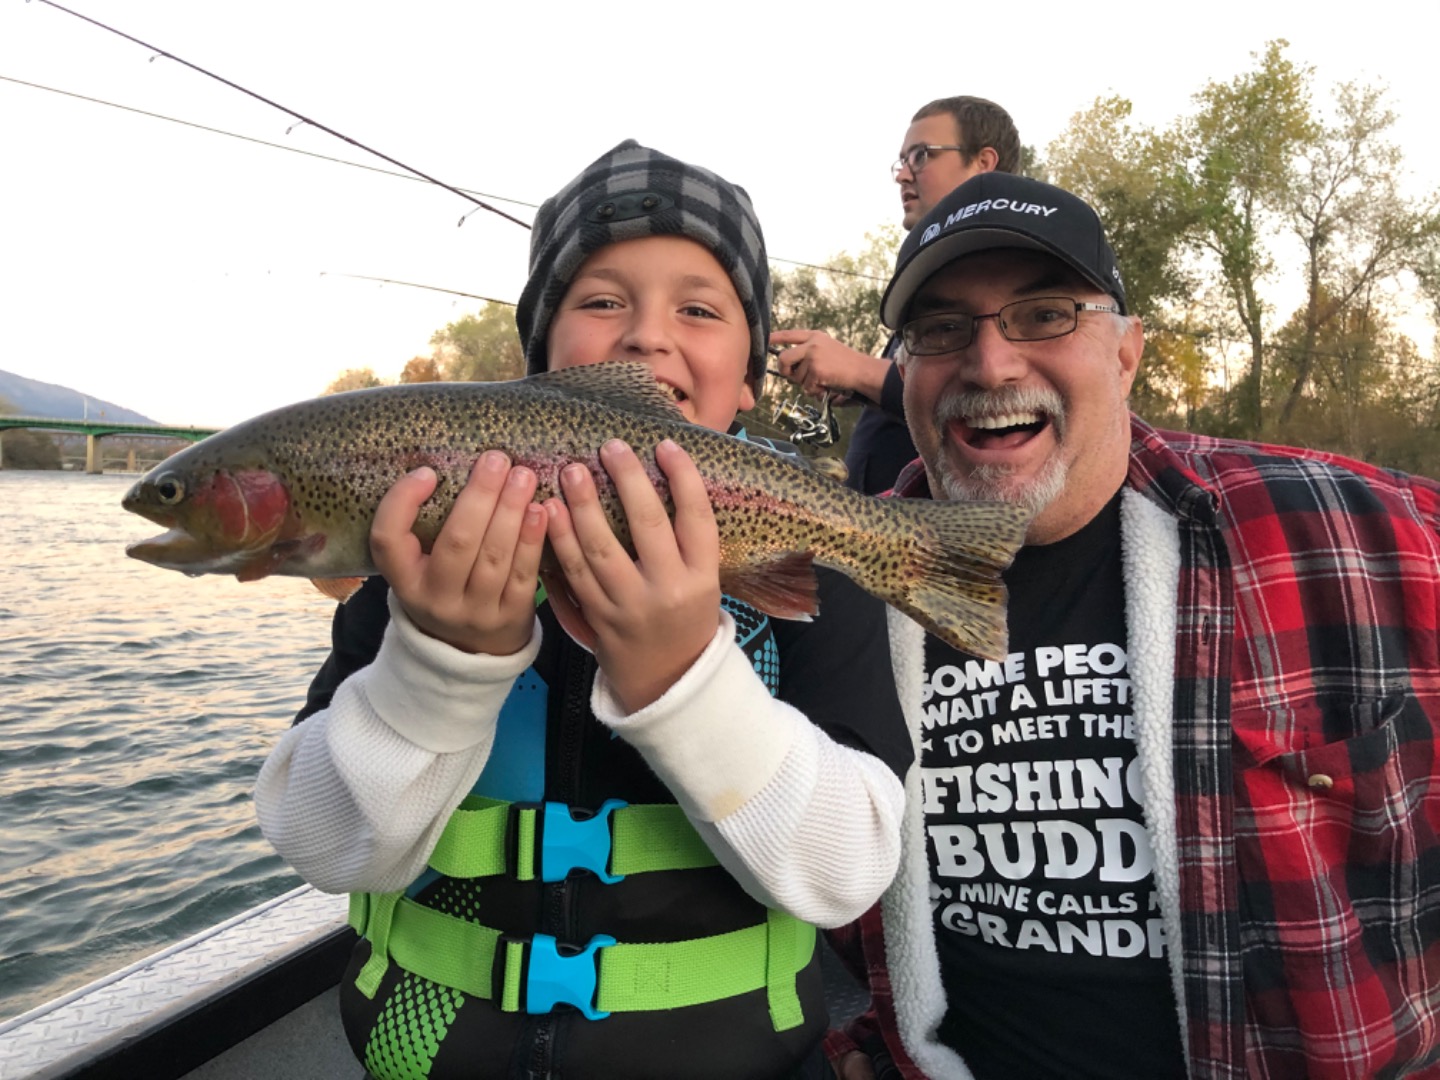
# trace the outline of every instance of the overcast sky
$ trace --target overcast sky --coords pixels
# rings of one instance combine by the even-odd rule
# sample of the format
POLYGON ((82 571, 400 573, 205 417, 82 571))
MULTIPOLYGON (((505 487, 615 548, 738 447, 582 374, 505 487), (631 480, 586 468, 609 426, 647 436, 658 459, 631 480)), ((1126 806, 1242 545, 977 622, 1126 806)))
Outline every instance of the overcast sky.
MULTIPOLYGON (((1379 0, 1330 19, 1312 4, 1222 0, 1185 8, 1127 1, 1104 4, 716 4, 424 3, 366 5, 318 0, 72 0, 75 8, 307 115, 449 183, 534 204, 626 136, 710 168, 751 190, 772 255, 814 263, 859 244, 865 232, 900 216, 889 167, 912 112, 931 98, 964 92, 997 99, 1014 115, 1025 142, 1043 149, 1077 111, 1111 91, 1133 99, 1140 122, 1168 124, 1208 79, 1227 79, 1248 68, 1267 38, 1287 37, 1292 60, 1314 66, 1319 90, 1345 79, 1388 83, 1414 192, 1440 187, 1433 111, 1440 94, 1434 5, 1379 0)), ((173 424, 222 425, 319 392, 342 368, 368 366, 390 378, 444 325, 477 305, 442 294, 345 278, 342 274, 395 278, 513 300, 523 285, 528 231, 481 210, 456 227, 471 204, 432 186, 329 163, 20 85, 21 80, 306 150, 386 167, 356 149, 287 116, 210 79, 38 1, 0 0, 0 369, 77 388, 173 424)), ((527 221, 531 208, 496 202, 527 221)))

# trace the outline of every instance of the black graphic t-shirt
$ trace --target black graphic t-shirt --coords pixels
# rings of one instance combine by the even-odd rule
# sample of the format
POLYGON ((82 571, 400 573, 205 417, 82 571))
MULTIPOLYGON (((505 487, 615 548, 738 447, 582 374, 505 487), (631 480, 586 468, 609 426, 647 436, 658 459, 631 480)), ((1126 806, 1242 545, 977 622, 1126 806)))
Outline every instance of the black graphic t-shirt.
POLYGON ((1119 542, 1119 494, 1079 533, 1050 546, 1024 548, 1005 577, 1010 590, 1009 654, 1004 662, 982 661, 927 637, 923 781, 936 934, 948 1007, 939 1035, 964 1056, 978 1080, 1037 1078, 1160 1078, 1184 1075, 1179 1028, 1143 815, 1143 791, 1135 747, 1119 542))

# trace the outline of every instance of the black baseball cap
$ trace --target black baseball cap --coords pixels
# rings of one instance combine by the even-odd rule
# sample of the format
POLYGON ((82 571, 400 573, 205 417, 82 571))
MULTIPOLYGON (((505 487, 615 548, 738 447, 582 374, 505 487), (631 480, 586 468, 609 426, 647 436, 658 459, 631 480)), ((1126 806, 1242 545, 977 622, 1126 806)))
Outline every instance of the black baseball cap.
POLYGON ((901 246, 894 273, 881 302, 882 321, 888 329, 898 328, 913 297, 935 272, 963 255, 999 248, 1035 249, 1052 254, 1115 299, 1122 313, 1128 313, 1123 282, 1099 217, 1090 204, 1061 188, 1027 177, 992 171, 973 176, 951 192, 910 231, 901 246))

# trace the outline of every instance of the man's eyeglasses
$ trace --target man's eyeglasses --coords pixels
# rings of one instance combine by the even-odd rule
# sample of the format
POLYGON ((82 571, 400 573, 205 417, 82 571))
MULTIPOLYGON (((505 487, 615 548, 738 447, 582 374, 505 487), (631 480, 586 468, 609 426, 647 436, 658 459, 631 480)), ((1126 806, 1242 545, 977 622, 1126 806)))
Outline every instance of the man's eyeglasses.
POLYGON ((1118 314, 1120 309, 1112 305, 1081 302, 1062 297, 1040 297, 1013 302, 1002 307, 995 313, 975 315, 953 312, 931 314, 906 322, 900 331, 906 351, 914 357, 945 355, 964 349, 974 341, 979 321, 994 318, 1005 339, 1015 342, 1029 342, 1052 339, 1070 334, 1077 328, 1079 311, 1094 311, 1118 314))
POLYGON ((933 153, 941 151, 954 151, 965 152, 968 148, 960 145, 918 144, 907 149, 902 156, 891 167, 892 178, 897 179, 902 170, 908 167, 913 177, 921 172, 928 162, 933 153))

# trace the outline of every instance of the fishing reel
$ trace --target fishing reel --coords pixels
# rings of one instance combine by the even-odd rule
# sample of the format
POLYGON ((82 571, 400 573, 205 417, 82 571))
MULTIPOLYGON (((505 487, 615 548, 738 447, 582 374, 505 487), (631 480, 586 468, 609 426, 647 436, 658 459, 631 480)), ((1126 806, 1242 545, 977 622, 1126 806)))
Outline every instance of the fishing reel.
POLYGON ((789 399, 778 398, 772 411, 771 423, 779 425, 783 424, 789 433, 788 438, 794 444, 824 447, 835 444, 841 438, 838 420, 833 411, 830 396, 826 394, 819 408, 806 401, 803 395, 798 392, 789 399))

